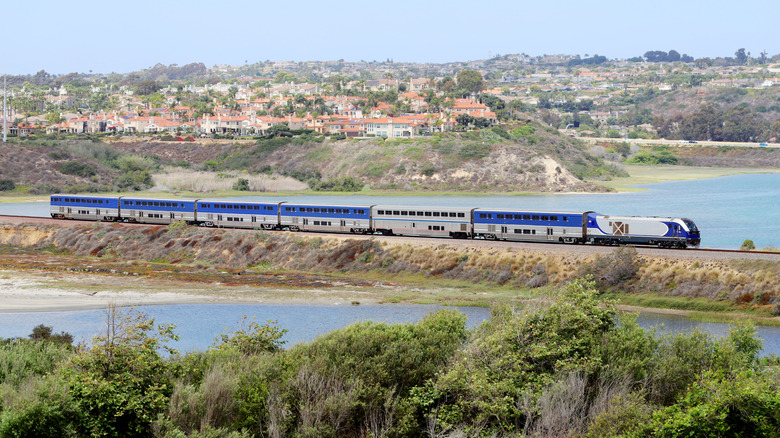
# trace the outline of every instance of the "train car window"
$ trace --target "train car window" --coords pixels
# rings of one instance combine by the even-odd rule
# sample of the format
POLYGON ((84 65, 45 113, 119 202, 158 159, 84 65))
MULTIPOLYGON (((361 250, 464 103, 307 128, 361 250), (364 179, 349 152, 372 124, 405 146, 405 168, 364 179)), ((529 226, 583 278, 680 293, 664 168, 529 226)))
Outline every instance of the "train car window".
POLYGON ((246 206, 244 205, 242 205, 240 206, 242 210, 246 210, 246 206))
POLYGON ((482 213, 479 214, 480 218, 486 218, 486 214, 482 213))
POLYGON ((329 208, 328 211, 328 213, 335 213, 335 209, 331 208, 329 208))
POLYGON ((465 218, 465 213, 460 212, 457 214, 459 218, 465 218))
POLYGON ((553 221, 558 221, 558 217, 556 216, 550 216, 550 220, 553 221))
POLYGON ((433 216, 435 217, 439 217, 440 215, 440 213, 438 212, 433 212, 433 216))
POLYGON ((542 217, 541 215, 541 220, 547 221, 548 219, 549 221, 549 216, 543 215, 542 217))
POLYGON ((514 229, 514 233, 517 234, 522 234, 522 229, 514 229))
POLYGON ((532 215, 532 220, 538 220, 540 219, 538 215, 532 215))
POLYGON ((379 210, 378 209, 377 214, 383 215, 385 214, 384 211, 385 210, 379 210))
POLYGON ((523 234, 530 234, 530 230, 526 229, 524 229, 523 232, 523 234))
POLYGON ((523 215, 523 220, 529 220, 531 219, 530 215, 523 215))
POLYGON ((400 211, 395 211, 394 209, 393 214, 394 215, 400 215, 400 211))
POLYGON ((502 219, 506 218, 504 216, 504 214, 497 214, 497 219, 502 219))
POLYGON ((534 235, 536 234, 536 230, 531 230, 531 234, 535 234, 534 235))
POLYGON ((407 216, 408 215, 408 211, 401 211, 401 213, 400 214, 404 216, 407 216))
POLYGON ((567 216, 563 216, 562 218, 564 222, 567 222, 568 221, 568 217, 567 216))
POLYGON ((363 209, 359 210, 360 215, 361 214, 365 214, 364 213, 365 210, 361 210, 363 209))
POLYGON ((449 217, 457 217, 457 214, 454 212, 450 212, 449 215, 449 217))

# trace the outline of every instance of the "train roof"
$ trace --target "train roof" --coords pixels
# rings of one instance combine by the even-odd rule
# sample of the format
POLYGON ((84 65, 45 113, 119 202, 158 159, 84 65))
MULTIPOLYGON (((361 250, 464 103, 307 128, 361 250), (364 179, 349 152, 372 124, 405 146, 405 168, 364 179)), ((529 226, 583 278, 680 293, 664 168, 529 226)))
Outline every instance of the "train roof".
POLYGON ((50 197, 73 197, 92 198, 113 199, 117 199, 121 196, 117 195, 105 195, 83 194, 66 194, 68 193, 61 194, 51 194, 50 197))
POLYGON ((310 203, 303 203, 281 202, 285 206, 292 206, 297 207, 301 206, 310 207, 347 208, 363 208, 367 209, 372 207, 374 205, 368 204, 332 204, 310 203))
POLYGON ((671 221, 683 218, 678 217, 654 216, 621 216, 609 215, 597 214, 597 218, 598 217, 610 220, 618 220, 649 221, 653 221, 664 220, 671 221))
POLYGON ((594 213, 591 211, 553 211, 547 210, 525 209, 517 208, 519 209, 485 208, 476 208, 475 211, 491 212, 510 213, 526 213, 551 214, 555 214, 559 215, 564 214, 571 214, 582 215, 588 213, 594 213))
POLYGON ((200 198, 196 201, 200 202, 219 203, 230 203, 253 204, 275 204, 284 203, 284 201, 274 201, 242 200, 233 199, 217 198, 200 198))
POLYGON ((404 210, 418 210, 441 211, 470 211, 474 209, 473 207, 465 207, 443 206, 431 206, 409 205, 373 205, 374 209, 381 209, 404 210))
POLYGON ((153 197, 143 197, 127 196, 123 195, 120 199, 127 200, 155 201, 187 202, 193 202, 198 201, 198 198, 171 198, 159 197, 161 198, 153 197))

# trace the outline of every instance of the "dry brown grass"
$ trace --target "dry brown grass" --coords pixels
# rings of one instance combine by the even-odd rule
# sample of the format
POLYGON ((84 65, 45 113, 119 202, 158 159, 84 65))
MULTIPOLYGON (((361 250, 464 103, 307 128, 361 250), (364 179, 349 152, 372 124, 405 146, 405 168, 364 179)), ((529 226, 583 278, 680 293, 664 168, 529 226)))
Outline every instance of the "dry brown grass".
POLYGON ((288 232, 270 232, 250 230, 232 230, 174 226, 125 227, 115 224, 91 224, 73 227, 35 226, 7 226, 0 228, 0 242, 25 247, 57 247, 75 255, 107 257, 165 263, 210 266, 240 271, 251 268, 359 275, 369 275, 373 278, 426 278, 492 286, 506 286, 524 289, 565 283, 586 273, 593 274, 601 289, 632 293, 646 293, 691 298, 702 298, 770 309, 780 304, 780 264, 771 262, 694 261, 683 259, 638 257, 634 250, 620 249, 610 255, 586 256, 569 253, 492 249, 460 248, 444 243, 437 245, 380 242, 373 239, 353 239, 330 235, 311 237, 288 232))
POLYGON ((290 191, 304 190, 308 188, 307 184, 290 177, 275 175, 254 175, 244 172, 232 172, 228 174, 200 171, 189 171, 166 169, 165 173, 157 174, 153 176, 156 187, 170 190, 203 193, 230 191, 239 178, 248 179, 250 191, 267 192, 290 191))

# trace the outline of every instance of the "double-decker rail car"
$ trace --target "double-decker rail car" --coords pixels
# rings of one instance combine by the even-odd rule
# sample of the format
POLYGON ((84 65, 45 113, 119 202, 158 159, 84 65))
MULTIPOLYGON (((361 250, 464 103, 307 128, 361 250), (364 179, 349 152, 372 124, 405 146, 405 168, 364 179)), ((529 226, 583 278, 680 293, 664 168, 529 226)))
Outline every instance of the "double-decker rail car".
POLYGON ((115 221, 119 216, 119 197, 115 196, 70 195, 68 194, 58 194, 50 196, 50 214, 52 218, 90 220, 115 221))
POLYGON ((50 213, 52 217, 96 221, 119 221, 159 224, 168 224, 178 221, 205 226, 240 228, 252 228, 349 233, 472 238, 546 242, 585 243, 606 245, 629 244, 684 248, 690 246, 699 246, 701 239, 700 232, 695 223, 688 218, 631 216, 610 216, 590 211, 578 212, 554 212, 537 210, 423 206, 314 204, 279 202, 248 202, 213 199, 162 199, 119 196, 101 196, 57 194, 51 196, 50 213))
POLYGON ((189 223, 195 223, 195 204, 197 200, 193 199, 163 199, 147 198, 125 197, 120 197, 120 207, 119 218, 124 221, 131 222, 162 224, 169 224, 178 221, 185 221, 189 223))
POLYGON ((320 231, 346 233, 359 233, 363 234, 371 232, 371 205, 308 204, 283 202, 279 204, 279 227, 293 231, 320 231))
POLYGON ((279 203, 249 202, 215 199, 202 199, 195 202, 196 214, 195 220, 199 225, 206 226, 248 228, 277 229, 279 223, 279 203))
POLYGON ((592 212, 588 214, 587 225, 587 242, 599 244, 626 244, 655 245, 661 247, 677 247, 684 248, 688 246, 698 246, 700 242, 700 233, 694 222, 686 218, 658 217, 628 216, 610 216, 592 212))
POLYGON ((465 238, 472 237, 472 214, 473 208, 453 207, 398 206, 394 205, 376 205, 371 208, 372 225, 375 231, 390 235, 435 236, 442 237, 465 238))
POLYGON ((588 212, 556 212, 532 210, 492 209, 478 208, 474 210, 474 236, 494 240, 540 241, 551 242, 576 243, 582 242, 586 231, 584 226, 588 212))

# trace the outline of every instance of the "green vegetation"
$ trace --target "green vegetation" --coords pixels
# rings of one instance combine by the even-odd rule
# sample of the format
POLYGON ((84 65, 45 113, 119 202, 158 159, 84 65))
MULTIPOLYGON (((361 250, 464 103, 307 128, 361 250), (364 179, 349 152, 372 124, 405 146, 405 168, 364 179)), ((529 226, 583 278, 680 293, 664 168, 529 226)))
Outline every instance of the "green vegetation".
POLYGON ((310 183, 312 191, 328 191, 351 192, 357 192, 362 190, 364 186, 364 183, 358 179, 350 176, 345 176, 347 177, 333 178, 323 182, 310 183))
POLYGON ((11 191, 15 189, 16 185, 13 180, 7 179, 0 179, 0 192, 5 191, 11 191))
POLYGON ((626 159, 626 164, 641 165, 676 165, 680 161, 678 157, 674 156, 671 152, 662 150, 656 153, 654 152, 642 152, 627 160, 626 159))
POLYGON ((239 178, 236 182, 232 187, 233 190, 240 191, 249 191, 250 189, 249 180, 245 178, 239 178))
POLYGON ((64 163, 63 163, 57 167, 57 170, 64 174, 77 176, 84 177, 90 177, 96 174, 96 169, 92 166, 88 164, 77 161, 69 161, 64 163))
POLYGON ((611 301, 600 298, 592 282, 577 280, 522 308, 498 307, 480 327, 467 331, 464 314, 443 309, 414 324, 357 323, 288 349, 282 349, 284 330, 272 322, 261 325, 244 318, 237 329, 218 336, 213 348, 180 356, 165 345, 176 337, 173 327, 158 324, 141 313, 108 308, 108 330, 87 347, 40 338, 0 340, 0 436, 160 436, 414 437, 419 436, 621 436, 644 437, 701 436, 775 436, 780 424, 780 384, 774 358, 758 359, 761 344, 752 325, 736 325, 722 340, 698 331, 662 335, 638 327, 635 316, 618 314, 611 301))

